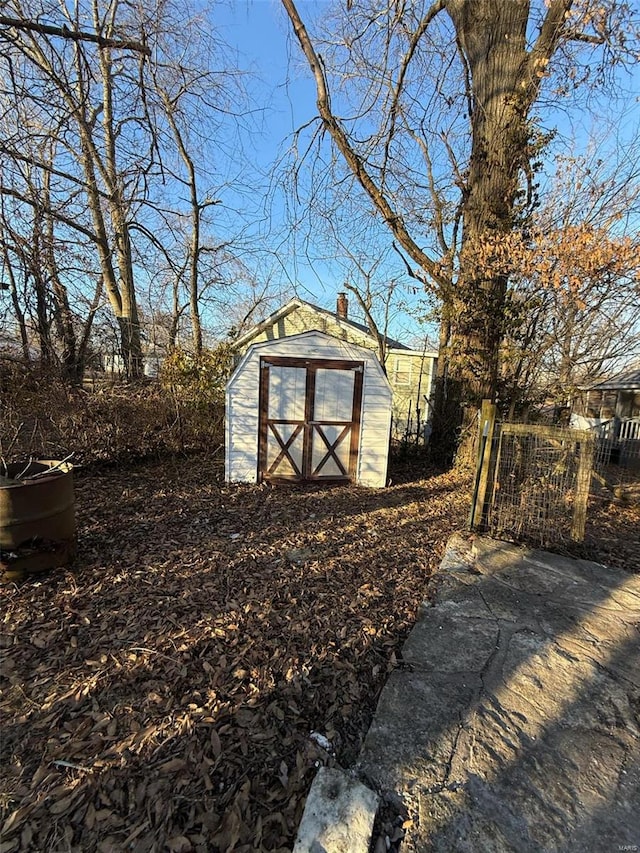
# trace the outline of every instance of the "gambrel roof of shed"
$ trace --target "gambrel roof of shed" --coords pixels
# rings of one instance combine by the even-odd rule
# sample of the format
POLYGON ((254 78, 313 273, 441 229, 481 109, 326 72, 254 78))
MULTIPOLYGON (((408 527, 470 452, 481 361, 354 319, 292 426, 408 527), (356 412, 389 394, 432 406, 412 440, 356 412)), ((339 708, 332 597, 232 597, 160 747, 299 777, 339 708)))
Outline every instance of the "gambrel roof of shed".
MULTIPOLYGON (((391 396, 392 390, 387 377, 373 351, 360 345, 333 336, 325 332, 317 330, 311 330, 281 338, 262 341, 250 345, 237 364, 227 383, 227 389, 232 386, 236 377, 240 375, 246 362, 251 358, 256 351, 265 350, 271 351, 275 349, 289 348, 297 342, 308 342, 310 349, 314 339, 323 339, 339 346, 344 352, 345 356, 352 356, 356 354, 362 359, 373 365, 380 375, 391 396)), ((308 358, 313 359, 317 355, 310 351, 308 358)))

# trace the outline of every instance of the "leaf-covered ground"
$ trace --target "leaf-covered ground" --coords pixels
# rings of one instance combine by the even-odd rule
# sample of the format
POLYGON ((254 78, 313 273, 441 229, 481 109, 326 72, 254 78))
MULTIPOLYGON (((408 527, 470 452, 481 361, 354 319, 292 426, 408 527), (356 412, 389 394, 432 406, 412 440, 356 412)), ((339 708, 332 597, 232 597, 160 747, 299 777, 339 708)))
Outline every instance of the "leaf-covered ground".
POLYGON ((217 851, 282 850, 291 848, 308 788, 319 763, 335 760, 309 736, 315 732, 329 739, 340 763, 348 765, 357 755, 381 689, 417 612, 450 534, 464 525, 468 508, 468 478, 453 472, 383 489, 225 486, 218 463, 200 457, 79 474, 76 484, 81 549, 73 569, 1 589, 5 604, 0 639, 4 654, 2 705, 2 851, 217 851))
MULTIPOLYGON (((450 535, 467 521, 470 478, 455 472, 392 485, 389 489, 225 486, 218 461, 201 457, 78 473, 76 484, 81 550, 73 568, 2 589, 4 608, 0 639, 3 653, 0 744, 2 825, 0 853, 12 851, 270 851, 291 849, 307 791, 319 763, 338 761, 347 767, 356 757, 384 681, 394 665, 450 535), (329 739, 334 755, 325 752, 310 733, 329 739)), ((578 555, 640 571, 640 515, 639 508, 596 502, 591 507, 586 540, 578 555)))
POLYGON ((629 504, 592 499, 588 510, 585 541, 580 545, 574 545, 572 549, 574 555, 580 557, 635 573, 640 573, 640 503, 629 504))

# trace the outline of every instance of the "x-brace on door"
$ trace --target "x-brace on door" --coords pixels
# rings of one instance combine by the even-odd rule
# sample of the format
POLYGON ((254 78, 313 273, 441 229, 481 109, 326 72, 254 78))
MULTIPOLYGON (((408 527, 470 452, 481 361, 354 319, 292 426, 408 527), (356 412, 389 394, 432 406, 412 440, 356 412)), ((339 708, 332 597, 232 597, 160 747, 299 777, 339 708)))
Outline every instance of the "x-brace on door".
POLYGON ((364 366, 363 362, 326 359, 305 360, 274 356, 261 358, 259 451, 258 470, 260 480, 324 480, 349 481, 355 479, 358 454, 364 366))

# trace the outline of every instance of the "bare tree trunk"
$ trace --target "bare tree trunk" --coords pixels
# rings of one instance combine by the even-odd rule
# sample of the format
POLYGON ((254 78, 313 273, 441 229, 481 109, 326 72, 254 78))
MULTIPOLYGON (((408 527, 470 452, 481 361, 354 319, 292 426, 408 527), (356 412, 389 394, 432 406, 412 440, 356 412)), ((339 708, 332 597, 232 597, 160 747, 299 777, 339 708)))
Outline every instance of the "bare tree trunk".
POLYGON ((171 323, 169 331, 169 347, 170 351, 174 351, 176 348, 178 333, 178 328, 181 311, 179 301, 179 282, 177 277, 173 280, 172 291, 172 308, 171 323))
MULTIPOLYGON (((102 92, 102 123, 105 149, 104 158, 104 174, 110 190, 109 197, 109 206, 111 221, 113 227, 119 276, 120 312, 117 317, 121 338, 122 352, 128 378, 142 377, 143 365, 139 320, 133 272, 130 235, 127 220, 127 205, 124 198, 122 185, 117 166, 116 139, 113 105, 113 81, 111 48, 106 47, 99 51, 102 92)), ((97 6, 94 2, 94 21, 97 31, 100 25, 98 18, 97 6)))
MULTIPOLYGON (((87 199, 96 235, 96 243, 103 282, 111 308, 120 326, 120 318, 123 314, 123 300, 118 286, 118 282, 112 260, 107 230, 97 180, 96 169, 93 158, 90 135, 85 120, 78 118, 81 148, 79 156, 86 180, 87 188, 87 199)), ((129 337, 125 330, 124 339, 121 343, 123 349, 129 337)))
POLYGON ((17 289, 17 284, 6 243, 2 240, 3 257, 5 264, 5 269, 9 279, 9 288, 14 312, 18 325, 23 356, 28 364, 31 360, 29 343, 24 312, 21 307, 17 289))
POLYGON ((201 356, 203 344, 199 302, 199 264, 201 251, 200 240, 201 214, 204 205, 199 200, 196 171, 194 162, 188 151, 185 140, 176 120, 175 113, 175 103, 169 97, 168 92, 158 85, 158 91, 165 109, 166 115, 179 152, 187 172, 187 180, 190 196, 191 231, 189 255, 189 302, 193 349, 195 358, 201 356))
POLYGON ((483 399, 495 399, 498 380, 498 363, 504 323, 507 277, 499 262, 488 265, 486 252, 502 248, 504 240, 516 227, 516 203, 520 176, 528 164, 530 135, 528 115, 539 88, 540 78, 555 48, 570 0, 550 2, 549 12, 533 50, 527 53, 528 0, 509 0, 503 3, 492 0, 449 0, 446 7, 455 27, 460 48, 466 61, 470 80, 471 125, 471 150, 462 219, 463 229, 459 276, 451 297, 451 333, 447 351, 447 381, 440 399, 439 425, 449 420, 446 434, 440 429, 436 439, 445 457, 453 454, 455 432, 462 424, 465 408, 479 408, 483 399), (456 423, 449 422, 454 410, 457 414, 456 423))
MULTIPOLYGON (((78 370, 76 338, 72 314, 69 303, 67 290, 60 279, 55 250, 55 232, 53 216, 48 212, 44 214, 45 244, 43 248, 43 259, 50 283, 54 306, 54 320, 62 349, 60 360, 67 376, 73 383, 81 381, 82 375, 78 370)), ((51 206, 50 182, 51 172, 44 169, 43 176, 42 198, 47 212, 51 206)))
POLYGON ((103 280, 101 275, 98 280, 94 294, 87 317, 84 324, 83 333, 77 349, 77 372, 80 380, 83 378, 86 365, 87 352, 91 334, 94 319, 102 298, 103 286, 103 280))
POLYGON ((463 236, 460 277, 452 293, 453 301, 449 373, 464 386, 462 403, 479 404, 483 398, 494 398, 497 381, 498 350, 501 339, 506 290, 506 276, 487 273, 486 265, 478 266, 479 250, 490 246, 512 231, 514 226, 514 208, 520 174, 528 142, 526 110, 517 95, 525 49, 528 2, 512 0, 508 3, 496 3, 487 0, 473 4, 466 2, 450 3, 448 7, 469 66, 472 84, 473 111, 472 120, 472 143, 463 216, 463 236), (504 35, 501 40, 495 40, 496 31, 504 35))
POLYGON ((43 276, 43 268, 39 262, 43 251, 42 222, 40 213, 36 210, 33 222, 32 237, 33 254, 36 260, 30 271, 33 278, 36 301, 36 327, 38 336, 41 364, 47 367, 54 365, 56 361, 55 352, 51 337, 51 319, 49 315, 46 282, 43 276))
POLYGON ((430 453, 437 460, 450 453, 451 442, 457 442, 457 430, 459 423, 459 414, 456 402, 456 395, 450 393, 448 372, 449 362, 449 347, 451 335, 451 299, 445 299, 442 303, 439 329, 438 356, 434 386, 432 418, 432 431, 430 439, 430 453))

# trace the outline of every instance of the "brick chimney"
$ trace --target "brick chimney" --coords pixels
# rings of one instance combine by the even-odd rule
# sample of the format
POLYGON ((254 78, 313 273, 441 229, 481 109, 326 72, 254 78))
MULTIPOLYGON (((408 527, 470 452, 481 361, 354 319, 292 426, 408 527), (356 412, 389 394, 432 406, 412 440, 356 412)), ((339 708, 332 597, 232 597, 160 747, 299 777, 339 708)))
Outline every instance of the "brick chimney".
POLYGON ((337 298, 336 315, 337 313, 338 318, 344 319, 348 319, 348 300, 345 292, 339 292, 337 298))

